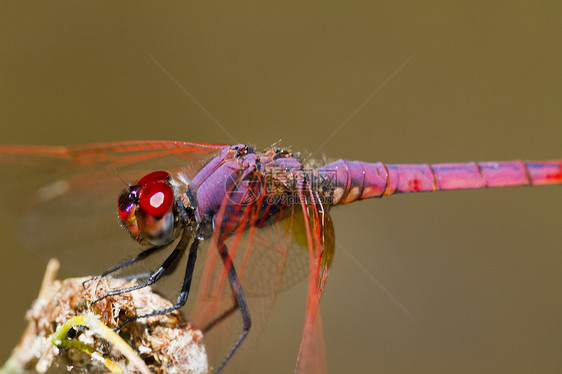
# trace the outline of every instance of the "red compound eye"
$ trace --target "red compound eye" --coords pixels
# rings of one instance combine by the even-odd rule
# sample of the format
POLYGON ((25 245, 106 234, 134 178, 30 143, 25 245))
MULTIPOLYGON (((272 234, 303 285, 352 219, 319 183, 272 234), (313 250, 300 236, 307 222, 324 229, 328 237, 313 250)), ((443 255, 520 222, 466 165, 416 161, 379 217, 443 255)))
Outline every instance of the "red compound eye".
POLYGON ((123 222, 127 221, 131 212, 132 212, 134 208, 134 204, 130 204, 124 199, 120 197, 118 204, 118 212, 119 216, 123 222))
POLYGON ((141 188, 134 186, 127 189, 123 190, 119 196, 118 201, 118 211, 119 215, 123 222, 128 222, 130 218, 131 213, 135 212, 138 200, 138 193, 141 188))
POLYGON ((154 183, 159 182, 166 182, 170 176, 171 175, 167 172, 163 171, 156 171, 150 173, 146 175, 138 181, 137 185, 144 187, 147 187, 154 183))
MULTIPOLYGON (((148 214, 154 217, 161 217, 167 213, 171 209, 174 199, 173 191, 167 183, 154 183, 154 181, 149 185, 147 186, 141 191, 139 199, 139 207, 148 214)), ((161 173, 170 174, 163 172, 155 172, 146 176, 139 181, 140 186, 141 181, 150 176, 157 173, 161 173)), ((162 180, 160 178, 156 180, 162 180)))

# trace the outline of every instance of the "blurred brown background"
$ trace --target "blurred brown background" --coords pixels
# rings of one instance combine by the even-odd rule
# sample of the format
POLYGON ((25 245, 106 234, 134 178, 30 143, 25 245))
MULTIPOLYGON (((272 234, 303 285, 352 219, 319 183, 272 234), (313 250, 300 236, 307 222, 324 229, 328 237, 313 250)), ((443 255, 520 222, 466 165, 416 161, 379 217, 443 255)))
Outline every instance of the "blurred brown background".
MULTIPOLYGON (((266 147, 280 140, 282 145, 321 157, 409 163, 562 158, 562 119, 560 2, 490 4, 483 2, 461 5, 445 1, 406 6, 393 2, 291 2, 275 3, 247 1, 239 4, 166 2, 51 2, 28 4, 4 1, 0 5, 0 143, 60 145, 132 139, 162 139, 225 143, 238 141, 266 147), (150 55, 164 67, 232 134, 232 139, 161 71, 150 55), (377 94, 349 119, 375 90, 377 94)), ((561 189, 556 186, 400 196, 343 207, 333 212, 339 245, 322 304, 329 366, 331 373, 553 373, 562 371, 562 278, 561 189), (350 260, 343 246, 414 315, 412 321, 350 260)), ((3 363, 24 329, 23 314, 37 293, 46 260, 24 250, 6 229, 1 229, 0 312, 3 321, 0 358, 3 363)), ((276 309, 250 372, 292 373, 305 303, 304 284, 280 295, 276 309)))

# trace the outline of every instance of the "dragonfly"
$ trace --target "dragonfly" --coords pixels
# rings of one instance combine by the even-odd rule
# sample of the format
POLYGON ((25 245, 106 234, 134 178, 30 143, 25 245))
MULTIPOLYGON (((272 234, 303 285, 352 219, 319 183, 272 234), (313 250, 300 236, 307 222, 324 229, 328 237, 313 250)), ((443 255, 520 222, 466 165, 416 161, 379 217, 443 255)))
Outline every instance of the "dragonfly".
POLYGON ((131 238, 145 248, 136 255, 109 268, 96 277, 107 276, 166 249, 171 249, 162 264, 143 276, 135 286, 111 291, 104 297, 128 292, 154 284, 177 267, 180 258, 187 253, 187 261, 180 293, 173 307, 130 318, 125 323, 181 308, 188 302, 198 254, 206 247, 196 298, 190 319, 206 331, 225 329, 229 339, 220 338, 216 350, 216 372, 222 371, 250 337, 263 329, 278 293, 308 275, 306 313, 295 368, 296 373, 324 373, 326 369, 322 329, 319 307, 334 254, 335 233, 330 214, 331 207, 369 199, 405 193, 516 186, 562 184, 562 160, 449 163, 439 164, 390 164, 342 160, 326 163, 302 160, 297 153, 274 147, 261 152, 246 144, 231 145, 166 141, 128 141, 76 146, 0 146, 0 155, 5 203, 23 215, 23 225, 38 227, 51 235, 25 236, 24 241, 40 250, 65 246, 86 254, 102 246, 114 253, 110 235, 103 235, 102 230, 108 223, 117 227, 114 213, 131 238), (240 314, 237 330, 224 322, 233 319, 236 312, 240 314), (100 225, 80 222, 92 222, 92 216, 99 216, 100 225))

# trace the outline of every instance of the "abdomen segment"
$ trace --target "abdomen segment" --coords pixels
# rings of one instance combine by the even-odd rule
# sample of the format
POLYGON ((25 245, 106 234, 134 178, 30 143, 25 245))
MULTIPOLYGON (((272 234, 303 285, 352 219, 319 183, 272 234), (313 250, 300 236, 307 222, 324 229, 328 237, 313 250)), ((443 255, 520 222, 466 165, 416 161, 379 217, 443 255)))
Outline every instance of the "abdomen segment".
POLYGON ((463 163, 429 164, 395 164, 371 163, 356 161, 339 160, 318 169, 319 174, 325 178, 330 178, 334 189, 333 204, 343 204, 369 198, 386 196, 397 193, 483 188, 488 187, 557 184, 562 183, 562 160, 540 161, 475 162, 463 163))

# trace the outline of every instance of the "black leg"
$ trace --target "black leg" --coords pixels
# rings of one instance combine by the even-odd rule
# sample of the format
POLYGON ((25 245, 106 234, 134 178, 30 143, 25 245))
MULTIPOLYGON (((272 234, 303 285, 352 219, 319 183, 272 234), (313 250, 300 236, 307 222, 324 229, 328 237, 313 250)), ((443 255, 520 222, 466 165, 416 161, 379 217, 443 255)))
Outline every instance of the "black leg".
POLYGON ((114 272, 132 264, 146 258, 160 249, 165 248, 167 245, 163 246, 154 246, 147 249, 141 252, 136 256, 132 258, 122 262, 108 269, 99 275, 97 275, 83 282, 83 287, 89 282, 93 280, 99 279, 108 275, 114 272))
POLYGON ((215 373, 218 374, 226 365, 246 337, 251 326, 251 320, 249 311, 242 288, 226 246, 223 242, 219 240, 219 252, 223 261, 223 263, 228 270, 229 279, 237 304, 241 311, 242 323, 243 331, 223 361, 217 369, 215 373))
POLYGON ((184 230, 182 234, 182 238, 170 255, 166 259, 162 265, 155 271, 154 271, 146 281, 131 287, 124 288, 120 289, 112 290, 102 297, 94 301, 93 303, 96 303, 104 299, 109 296, 113 296, 132 291, 149 286, 153 284, 159 280, 168 270, 174 266, 176 262, 187 246, 190 239, 190 235, 187 230, 184 230))
POLYGON ((231 316, 238 308, 239 307, 237 302, 236 301, 234 305, 227 310, 204 327, 200 330, 205 334, 221 322, 231 316))
POLYGON ((136 280, 142 280, 150 278, 150 276, 153 274, 150 272, 144 272, 142 273, 138 273, 125 275, 116 277, 118 279, 122 279, 127 281, 136 280))
POLYGON ((160 310, 147 314, 140 316, 132 317, 126 320, 119 326, 115 329, 117 330, 121 328, 128 323, 142 318, 145 318, 157 315, 166 314, 171 312, 182 307, 187 301, 190 289, 194 267, 196 261, 198 248, 200 242, 200 238, 195 238, 191 246, 185 272, 184 279, 181 291, 176 302, 172 307, 165 309, 160 310))

